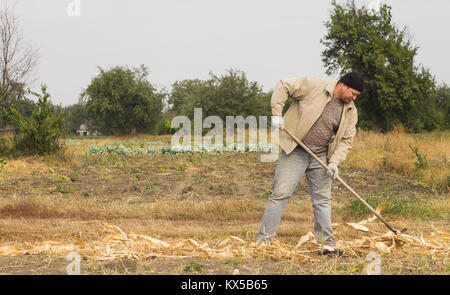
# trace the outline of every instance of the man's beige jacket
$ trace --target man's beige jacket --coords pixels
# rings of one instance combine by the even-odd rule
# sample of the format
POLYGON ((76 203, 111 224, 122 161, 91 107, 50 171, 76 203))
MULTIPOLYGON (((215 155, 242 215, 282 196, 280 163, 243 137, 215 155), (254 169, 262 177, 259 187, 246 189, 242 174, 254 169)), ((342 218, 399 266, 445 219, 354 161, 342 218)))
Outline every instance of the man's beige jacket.
MULTIPOLYGON (((318 118, 319 118, 326 105, 331 99, 337 80, 329 81, 314 77, 306 76, 280 80, 277 84, 272 95, 271 100, 272 116, 282 116, 282 110, 288 98, 291 97, 293 101, 290 107, 284 116, 284 127, 294 134, 298 139, 302 140, 318 118)), ((337 134, 330 139, 327 158, 329 162, 334 162, 338 165, 344 161, 352 145, 354 137, 356 133, 357 111, 353 101, 345 104, 337 134)), ((296 148, 297 144, 284 130, 280 135, 279 143, 284 152, 289 155, 296 148)))

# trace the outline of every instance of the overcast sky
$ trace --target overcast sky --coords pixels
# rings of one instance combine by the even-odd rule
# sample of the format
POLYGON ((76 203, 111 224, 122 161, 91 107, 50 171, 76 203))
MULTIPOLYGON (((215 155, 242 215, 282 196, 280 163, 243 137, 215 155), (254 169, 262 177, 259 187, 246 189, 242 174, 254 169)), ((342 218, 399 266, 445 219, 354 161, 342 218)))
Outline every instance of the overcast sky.
MULTIPOLYGON (((206 79, 210 71, 220 75, 230 68, 244 70, 250 80, 259 82, 265 91, 272 89, 278 79, 308 74, 331 79, 338 76, 327 77, 320 55, 324 48, 319 41, 325 34, 324 22, 328 20, 331 7, 331 0, 310 1, 298 0, 115 0, 8 0, 15 3, 17 15, 26 41, 39 51, 40 57, 39 64, 33 74, 34 82, 31 87, 37 91, 41 82, 47 84, 53 103, 65 106, 76 103, 80 93, 98 73, 97 66, 107 69, 116 65, 138 66, 143 63, 150 69, 150 81, 158 88, 169 87, 174 81, 192 78, 206 79)), ((384 0, 392 9, 394 22, 401 27, 407 26, 413 38, 413 45, 420 46, 416 61, 429 68, 439 82, 450 83, 450 69, 448 61, 450 17, 450 1, 440 0, 427 1, 419 0, 384 0)), ((357 0, 358 4, 370 5, 374 0, 357 0)), ((3 5, 6 0, 0 0, 3 5)))

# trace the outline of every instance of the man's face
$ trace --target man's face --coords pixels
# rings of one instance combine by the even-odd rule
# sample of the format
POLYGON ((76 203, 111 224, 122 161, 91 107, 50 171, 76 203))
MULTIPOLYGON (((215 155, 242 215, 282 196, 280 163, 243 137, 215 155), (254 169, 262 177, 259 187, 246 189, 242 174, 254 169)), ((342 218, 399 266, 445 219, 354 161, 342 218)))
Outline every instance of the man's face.
POLYGON ((356 98, 360 93, 360 92, 354 89, 349 87, 346 85, 342 83, 341 84, 341 92, 340 99, 346 103, 348 103, 351 101, 355 100, 356 98))

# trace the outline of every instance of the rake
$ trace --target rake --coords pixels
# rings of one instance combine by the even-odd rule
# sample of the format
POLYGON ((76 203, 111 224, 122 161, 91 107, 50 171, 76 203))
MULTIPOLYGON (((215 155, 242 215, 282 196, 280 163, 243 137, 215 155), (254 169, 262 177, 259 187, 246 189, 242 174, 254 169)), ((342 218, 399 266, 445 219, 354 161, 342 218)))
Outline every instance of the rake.
MULTIPOLYGON (((397 235, 402 233, 406 231, 407 229, 406 227, 399 231, 392 227, 384 218, 380 216, 376 210, 374 209, 360 196, 341 178, 337 175, 335 179, 336 179, 345 187, 357 198, 374 214, 377 218, 387 226, 389 230, 390 230, 395 234, 397 235)), ((304 144, 290 132, 286 129, 282 128, 281 130, 285 131, 295 142, 299 145, 311 156, 325 169, 329 171, 331 171, 331 169, 304 144)))

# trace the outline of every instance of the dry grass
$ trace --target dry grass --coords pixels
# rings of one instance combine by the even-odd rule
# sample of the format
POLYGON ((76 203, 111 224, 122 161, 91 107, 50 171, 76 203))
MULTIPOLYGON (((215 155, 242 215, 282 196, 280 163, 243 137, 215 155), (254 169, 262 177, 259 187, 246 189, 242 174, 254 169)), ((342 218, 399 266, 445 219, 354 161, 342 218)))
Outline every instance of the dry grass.
MULTIPOLYGON (((444 274, 448 272, 448 250, 449 234, 438 229, 439 225, 434 224, 433 230, 438 231, 431 234, 419 232, 396 236, 389 232, 381 235, 378 230, 387 231, 383 226, 370 225, 371 231, 362 234, 355 231, 354 224, 349 227, 338 226, 335 231, 336 237, 347 254, 340 258, 332 259, 315 255, 318 248, 317 243, 309 238, 312 234, 307 234, 294 243, 284 243, 278 240, 267 246, 258 245, 251 239, 234 236, 224 239, 223 234, 213 238, 215 230, 211 230, 207 238, 197 237, 190 232, 184 234, 182 238, 161 239, 153 234, 143 234, 139 229, 143 221, 136 221, 130 229, 120 228, 113 224, 96 222, 90 222, 86 224, 76 224, 74 228, 80 228, 85 231, 77 233, 72 230, 72 236, 68 238, 59 236, 50 241, 41 238, 34 243, 16 243, 17 246, 0 245, 0 251, 9 252, 13 255, 20 255, 24 253, 35 255, 47 254, 49 263, 71 251, 76 251, 86 258, 89 266, 87 271, 101 268, 100 273, 106 274, 111 272, 103 267, 102 261, 116 261, 115 266, 122 265, 124 269, 115 269, 115 273, 153 273, 154 258, 164 258, 168 265, 172 259, 192 258, 184 266, 184 271, 193 271, 191 266, 195 265, 196 271, 220 273, 224 270, 210 269, 225 264, 232 264, 253 274, 270 273, 293 274, 301 273, 318 274, 364 274, 367 270, 368 262, 365 257, 374 249, 381 250, 382 274, 432 274, 444 274), (137 262, 143 263, 144 269, 137 270, 137 262), (94 235, 103 227, 101 235, 94 235), (206 261, 210 265, 204 265, 202 261, 206 261), (90 233, 85 229, 91 229, 90 233)), ((158 272, 180 273, 181 263, 175 263, 176 267, 172 264, 169 269, 159 267, 158 272)), ((153 227, 164 225, 156 222, 153 227)), ((63 229, 64 225, 60 225, 58 229, 63 229)), ((190 224, 187 228, 195 228, 190 224)))
MULTIPOLYGON (((141 204, 130 204, 125 200, 119 200, 114 202, 103 204, 93 200, 84 200, 77 198, 69 198, 65 199, 42 197, 36 198, 20 198, 16 197, 0 199, 0 216, 8 222, 0 226, 1 240, 25 240, 29 237, 28 233, 34 231, 30 227, 34 222, 39 221, 35 228, 39 228, 42 237, 51 239, 55 231, 52 225, 47 228, 42 226, 49 220, 65 220, 74 224, 97 223, 104 220, 114 220, 122 227, 128 230, 132 229, 154 234, 168 238, 186 237, 199 237, 203 239, 208 239, 220 237, 224 235, 255 236, 256 228, 264 210, 265 202, 254 198, 239 200, 232 199, 211 201, 195 201, 191 200, 159 202, 153 202, 141 204), (11 226, 17 229, 12 231, 11 226), (13 232, 17 233, 12 237, 13 232)), ((283 218, 287 222, 297 222, 302 219, 301 214, 308 212, 309 220, 313 217, 305 206, 310 204, 306 200, 288 207, 283 218)), ((288 227, 280 232, 281 236, 293 234, 288 227)), ((298 234, 302 233, 297 226, 294 231, 298 234)), ((60 230, 61 234, 66 230, 60 230)))
POLYGON ((354 142, 354 147, 347 157, 346 165, 370 169, 387 169, 424 183, 440 190, 448 192, 450 176, 450 131, 441 132, 439 131, 423 134, 410 134, 405 132, 401 127, 397 127, 393 132, 386 134, 376 134, 359 130, 354 142), (425 157, 420 160, 413 150, 416 147, 419 155, 425 157))
MULTIPOLYGON (((170 143, 171 136, 138 135, 134 137, 120 137, 93 139, 65 139, 71 143, 60 153, 49 156, 10 159, 0 174, 0 243, 14 244, 53 240, 73 242, 76 237, 88 242, 98 240, 103 230, 102 221, 108 220, 127 232, 140 233, 169 242, 190 239, 215 245, 228 236, 237 236, 246 241, 255 241, 270 190, 276 163, 260 163, 258 153, 211 155, 193 155, 87 156, 86 151, 91 144, 103 145, 107 142, 124 142, 137 141, 170 143)), ((399 130, 385 135, 358 131, 354 147, 343 166, 342 175, 355 190, 366 198, 370 196, 379 201, 386 195, 403 200, 410 206, 423 206, 437 214, 420 216, 413 212, 406 214, 390 211, 384 216, 396 227, 408 226, 408 233, 417 236, 430 233, 433 226, 449 230, 450 203, 448 197, 448 189, 450 137, 448 132, 414 135, 399 130), (427 167, 417 167, 418 158, 409 146, 416 147, 421 155, 426 155, 427 167), (417 199, 427 202, 408 202, 417 199)), ((224 261, 199 260, 206 272, 230 273, 237 267, 245 274, 293 273, 312 274, 361 274, 366 263, 364 255, 358 257, 332 259, 318 256, 316 262, 295 263, 265 258, 224 261)), ((302 181, 284 212, 277 238, 285 244, 295 245, 301 236, 312 230, 314 221, 306 183, 302 181)), ((430 257, 404 252, 383 255, 383 273, 392 274, 448 274, 449 268, 447 259, 437 261, 430 257)), ((111 265, 90 261, 85 266, 97 273, 185 273, 184 269, 189 260, 171 261, 157 259, 150 261, 121 261, 111 265)), ((358 212, 345 213, 353 197, 336 184, 333 188, 333 223, 358 221, 358 212)), ((342 229, 340 235, 346 240, 359 238, 358 232, 342 229)), ((37 256, 24 259, 22 269, 24 273, 37 256)), ((48 261, 47 265, 54 265, 59 257, 44 257, 48 261)), ((374 223, 374 229, 383 232, 386 228, 380 223, 374 223)), ((36 273, 50 273, 56 269, 38 269, 36 273)), ((67 263, 62 260, 62 274, 67 263)), ((15 260, 8 260, 8 265, 13 265, 15 260)), ((16 259, 19 269, 22 262, 16 259)))

